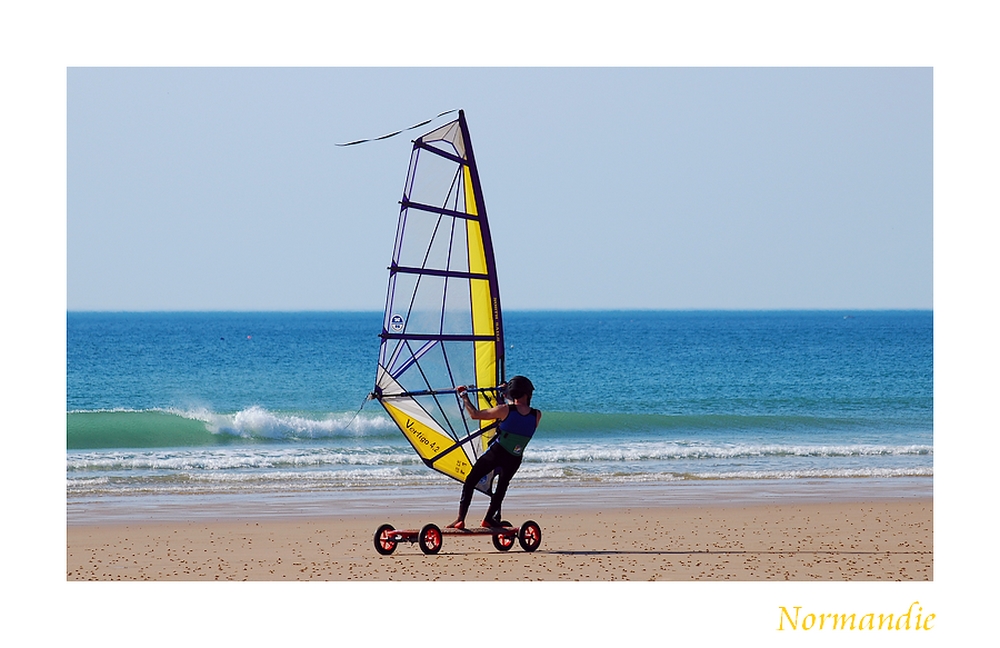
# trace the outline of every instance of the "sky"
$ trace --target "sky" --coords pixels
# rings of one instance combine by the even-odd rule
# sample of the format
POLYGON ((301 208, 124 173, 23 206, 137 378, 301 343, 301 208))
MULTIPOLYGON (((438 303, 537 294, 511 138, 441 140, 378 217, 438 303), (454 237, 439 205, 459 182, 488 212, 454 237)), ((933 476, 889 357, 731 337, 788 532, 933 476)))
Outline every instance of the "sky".
POLYGON ((335 144, 383 135, 455 108, 465 109, 482 180, 505 309, 928 309, 933 307, 933 72, 931 67, 343 67, 78 67, 67 69, 67 309, 76 310, 381 310, 411 139, 455 115, 383 141, 343 148, 335 144))

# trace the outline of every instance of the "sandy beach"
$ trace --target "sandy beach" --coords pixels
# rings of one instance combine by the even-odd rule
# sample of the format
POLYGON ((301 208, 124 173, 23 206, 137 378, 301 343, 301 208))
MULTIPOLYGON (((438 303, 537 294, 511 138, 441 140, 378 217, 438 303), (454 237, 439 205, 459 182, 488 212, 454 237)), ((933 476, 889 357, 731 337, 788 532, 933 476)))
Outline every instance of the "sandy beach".
MULTIPOLYGON (((400 543, 391 556, 378 555, 373 545, 374 530, 390 516, 358 513, 328 518, 203 519, 188 521, 112 521, 98 525, 72 524, 67 527, 67 581, 106 580, 205 581, 555 581, 933 581, 933 515, 931 498, 825 502, 817 501, 634 508, 592 509, 573 507, 530 513, 543 529, 541 546, 529 554, 516 545, 505 554, 496 550, 488 536, 460 537, 446 535, 439 555, 424 555, 416 544, 400 543)), ((390 520, 397 529, 418 528, 429 521, 443 526, 452 520, 442 513, 399 515, 390 520)), ((517 523, 527 518, 526 511, 511 509, 504 516, 517 523)))

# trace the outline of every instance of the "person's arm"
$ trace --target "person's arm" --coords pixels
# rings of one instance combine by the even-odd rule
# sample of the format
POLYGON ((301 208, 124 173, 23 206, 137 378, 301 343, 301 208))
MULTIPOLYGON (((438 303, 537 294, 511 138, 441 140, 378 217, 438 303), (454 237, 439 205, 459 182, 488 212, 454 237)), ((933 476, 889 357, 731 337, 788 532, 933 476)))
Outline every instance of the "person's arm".
POLYGON ((505 418, 509 410, 508 405, 505 404, 482 410, 477 409, 471 401, 467 393, 467 388, 463 386, 456 387, 456 392, 461 400, 470 418, 474 420, 501 420, 505 418))

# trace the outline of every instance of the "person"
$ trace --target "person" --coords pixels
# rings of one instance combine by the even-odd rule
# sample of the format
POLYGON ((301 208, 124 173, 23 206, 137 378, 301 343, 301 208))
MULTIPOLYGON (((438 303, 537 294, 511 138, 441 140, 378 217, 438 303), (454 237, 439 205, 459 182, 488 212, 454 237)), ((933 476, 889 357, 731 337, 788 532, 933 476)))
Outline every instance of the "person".
POLYGON ((495 469, 499 474, 487 513, 481 525, 485 527, 501 526, 500 508, 510 481, 521 464, 524 448, 531 439, 541 419, 542 413, 529 405, 534 388, 530 380, 523 376, 515 376, 505 386, 506 399, 511 402, 483 410, 477 409, 470 400, 465 387, 457 387, 456 391, 470 417, 475 420, 500 420, 498 431, 487 450, 479 457, 465 480, 460 501, 458 518, 448 528, 464 529, 466 517, 476 485, 486 475, 495 469))

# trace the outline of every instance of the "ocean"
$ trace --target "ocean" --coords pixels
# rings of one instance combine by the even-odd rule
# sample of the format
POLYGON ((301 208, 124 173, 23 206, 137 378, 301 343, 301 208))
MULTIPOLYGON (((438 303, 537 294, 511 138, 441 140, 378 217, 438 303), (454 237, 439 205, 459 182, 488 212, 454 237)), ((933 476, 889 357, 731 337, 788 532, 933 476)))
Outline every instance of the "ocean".
MULTIPOLYGON (((551 492, 554 498, 628 485, 631 493, 690 493, 692 485, 711 485, 715 493, 824 492, 855 483, 930 493, 933 470, 933 314, 929 311, 505 312, 506 375, 526 374, 537 386, 532 404, 545 413, 510 492, 551 492)), ((242 496, 245 501, 316 502, 318 497, 369 503, 373 494, 389 507, 456 506, 460 485, 425 467, 375 401, 365 401, 375 379, 382 313, 72 313, 67 314, 67 500, 69 520, 82 524, 100 506, 139 511, 158 502, 179 508, 242 496)))

